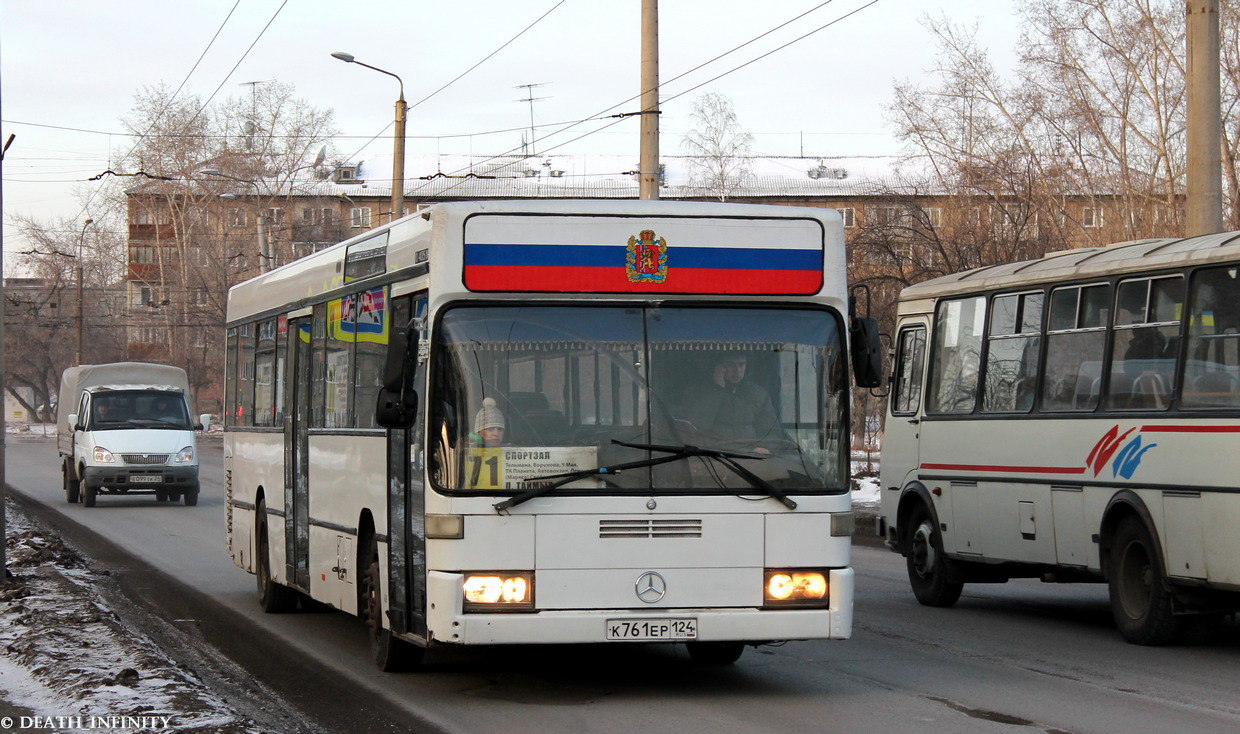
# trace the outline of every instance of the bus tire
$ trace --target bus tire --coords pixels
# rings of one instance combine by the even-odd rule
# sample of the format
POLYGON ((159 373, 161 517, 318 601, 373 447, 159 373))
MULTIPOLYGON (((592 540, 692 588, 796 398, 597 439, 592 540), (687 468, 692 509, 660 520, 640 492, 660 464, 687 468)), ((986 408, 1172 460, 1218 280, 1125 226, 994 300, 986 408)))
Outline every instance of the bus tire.
POLYGON ((383 626, 382 579, 377 540, 371 534, 367 548, 366 559, 362 580, 359 613, 366 623, 374 662, 381 671, 390 672, 409 670, 420 664, 425 649, 395 637, 389 628, 383 626))
POLYGON ((910 516, 911 532, 906 556, 907 572, 913 592, 920 604, 933 607, 950 607, 958 601, 963 589, 963 582, 951 580, 951 562, 943 552, 942 537, 925 505, 917 504, 910 516))
POLYGON ((66 495, 66 499, 69 504, 75 504, 79 502, 81 494, 81 487, 73 475, 68 462, 63 460, 62 465, 62 471, 63 485, 66 495))
POLYGON ((1172 641, 1179 635, 1180 621, 1173 613, 1171 593, 1166 583, 1161 561, 1151 535, 1139 517, 1130 516, 1120 522, 1113 537, 1107 572, 1111 610, 1120 632, 1127 641, 1141 645, 1162 645, 1172 641))
MULTIPOLYGON (((270 562, 267 526, 266 521, 260 520, 258 527, 258 538, 256 556, 256 574, 260 608, 266 613, 283 613, 293 611, 296 607, 298 596, 297 591, 273 580, 270 570, 270 562)), ((261 502, 258 507, 259 518, 265 517, 265 506, 261 502)))
POLYGON ((741 656, 744 651, 744 642, 713 642, 695 641, 686 643, 686 647, 692 660, 695 664, 707 666, 729 665, 735 663, 741 656))
POLYGON ((97 493, 97 489, 90 486, 84 478, 80 483, 80 495, 82 500, 82 504, 87 507, 93 507, 96 505, 97 493))

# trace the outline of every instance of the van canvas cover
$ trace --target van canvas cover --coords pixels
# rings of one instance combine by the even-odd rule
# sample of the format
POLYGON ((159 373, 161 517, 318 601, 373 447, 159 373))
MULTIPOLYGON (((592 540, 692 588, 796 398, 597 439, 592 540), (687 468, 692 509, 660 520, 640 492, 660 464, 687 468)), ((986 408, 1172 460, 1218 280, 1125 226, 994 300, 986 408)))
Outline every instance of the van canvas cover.
POLYGON ((89 389, 103 386, 128 389, 147 389, 178 390, 188 396, 189 388, 187 376, 183 369, 172 366, 138 362, 124 362, 98 365, 84 365, 67 368, 62 375, 57 412, 57 429, 59 435, 72 435, 72 427, 68 423, 68 416, 78 410, 82 393, 89 389))

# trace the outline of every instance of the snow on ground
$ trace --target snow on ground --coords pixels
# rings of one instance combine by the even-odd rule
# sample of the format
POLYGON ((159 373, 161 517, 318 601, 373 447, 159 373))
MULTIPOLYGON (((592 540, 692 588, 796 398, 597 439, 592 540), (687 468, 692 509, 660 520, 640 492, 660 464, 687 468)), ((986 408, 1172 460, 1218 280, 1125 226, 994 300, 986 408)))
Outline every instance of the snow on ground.
POLYGON ((87 731, 258 734, 263 730, 211 691, 193 672, 179 667, 140 631, 131 628, 99 599, 96 576, 79 555, 20 514, 12 504, 8 505, 7 561, 14 578, 0 585, 0 731, 83 732, 87 731))

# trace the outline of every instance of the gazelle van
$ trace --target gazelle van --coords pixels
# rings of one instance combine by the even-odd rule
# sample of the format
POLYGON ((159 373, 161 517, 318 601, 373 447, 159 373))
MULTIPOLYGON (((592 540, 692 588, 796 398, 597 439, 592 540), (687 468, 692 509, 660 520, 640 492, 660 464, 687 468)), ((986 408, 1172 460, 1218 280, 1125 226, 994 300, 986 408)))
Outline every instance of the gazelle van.
POLYGON ((199 468, 195 432, 209 427, 209 414, 192 421, 186 372, 178 367, 147 363, 127 362, 71 367, 63 372, 57 414, 57 441, 67 502, 93 507, 100 494, 154 494, 158 502, 183 500, 186 506, 196 506, 199 492, 199 468))

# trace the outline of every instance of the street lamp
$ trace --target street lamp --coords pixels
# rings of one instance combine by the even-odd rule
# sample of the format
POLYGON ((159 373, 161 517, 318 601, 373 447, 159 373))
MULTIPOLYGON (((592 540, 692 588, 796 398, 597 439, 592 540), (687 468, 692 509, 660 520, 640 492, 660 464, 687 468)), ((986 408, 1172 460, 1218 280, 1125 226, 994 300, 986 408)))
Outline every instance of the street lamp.
POLYGON ((333 52, 331 56, 347 63, 355 63, 362 66, 396 78, 400 86, 399 97, 395 104, 394 154, 393 167, 392 198, 392 220, 399 218, 404 207, 404 198, 403 193, 405 161, 405 126, 407 107, 403 92, 403 82, 398 75, 380 68, 356 60, 353 55, 343 52, 333 52))
MULTIPOLYGON (((272 257, 266 229, 266 217, 260 202, 256 201, 257 233, 262 272, 266 272, 272 269, 272 257)), ((202 174, 224 178, 240 182, 255 188, 255 195, 257 198, 257 187, 254 181, 231 176, 216 169, 201 169, 202 174)), ((233 201, 239 198, 234 194, 226 193, 219 196, 223 199, 233 201)))
POLYGON ((86 228, 93 224, 93 219, 87 218, 84 223, 79 238, 76 262, 77 266, 76 278, 77 294, 77 331, 75 365, 82 365, 83 330, 83 259, 84 239, 86 228))

